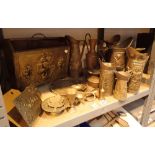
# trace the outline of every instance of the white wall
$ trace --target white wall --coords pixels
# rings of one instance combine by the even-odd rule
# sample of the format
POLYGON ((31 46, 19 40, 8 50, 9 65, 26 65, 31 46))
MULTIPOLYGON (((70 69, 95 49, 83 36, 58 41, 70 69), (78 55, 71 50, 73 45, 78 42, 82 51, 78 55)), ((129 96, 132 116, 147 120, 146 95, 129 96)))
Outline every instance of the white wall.
POLYGON ((110 40, 112 36, 116 34, 120 34, 121 36, 121 40, 127 39, 126 38, 131 36, 135 38, 136 40, 137 34, 138 33, 148 33, 150 29, 148 28, 106 28, 104 34, 105 32, 104 36, 105 34, 104 38, 105 36, 105 40, 110 40))
POLYGON ((86 33, 89 32, 91 34, 92 38, 97 38, 97 28, 7 28, 9 29, 5 28, 3 30, 4 37, 7 38, 14 38, 31 37, 33 34, 38 33, 42 33, 46 35, 47 36, 51 36, 55 37, 59 36, 63 36, 67 34, 72 36, 76 38, 74 39, 83 40, 84 38, 86 33))
MULTIPOLYGON (((3 30, 4 37, 7 38, 15 38, 30 37, 34 34, 39 32, 44 34, 47 36, 63 36, 67 34, 72 36, 76 38, 75 39, 83 40, 86 33, 89 32, 92 36, 92 38, 97 38, 97 28, 7 28, 9 29, 5 28, 3 30)), ((136 38, 137 34, 138 33, 149 32, 149 28, 105 28, 105 39, 108 40, 114 35, 116 34, 120 34, 122 39, 122 40, 129 36, 132 36, 136 38)))

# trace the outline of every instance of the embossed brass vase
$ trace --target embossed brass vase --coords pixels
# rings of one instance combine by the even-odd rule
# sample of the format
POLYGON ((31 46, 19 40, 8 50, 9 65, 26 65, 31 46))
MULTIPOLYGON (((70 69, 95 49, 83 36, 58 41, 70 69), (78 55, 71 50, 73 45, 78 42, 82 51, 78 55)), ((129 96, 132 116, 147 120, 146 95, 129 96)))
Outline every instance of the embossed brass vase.
POLYGON ((131 61, 130 64, 130 68, 129 70, 131 74, 131 77, 128 84, 128 91, 129 93, 133 93, 136 94, 139 90, 141 84, 142 78, 144 67, 145 66, 144 63, 146 62, 138 60, 135 59, 131 61))
POLYGON ((133 93, 136 94, 139 90, 141 84, 143 72, 147 61, 148 61, 149 57, 147 53, 141 53, 137 51, 136 50, 136 49, 129 47, 131 48, 127 48, 127 54, 128 58, 127 69, 131 74, 131 77, 128 84, 128 91, 129 93, 133 93))
POLYGON ((144 66, 145 68, 145 65, 149 58, 148 53, 141 53, 134 48, 130 47, 129 48, 128 47, 126 51, 128 59, 127 66, 126 65, 127 70, 130 70, 131 67, 133 62, 132 63, 133 60, 144 61, 142 62, 144 66))
POLYGON ((106 96, 112 95, 114 84, 114 68, 112 64, 111 63, 107 63, 103 62, 100 59, 100 75, 99 90, 99 94, 100 98, 99 96, 100 99, 106 96))
POLYGON ((121 71, 125 69, 125 48, 113 48, 112 51, 111 59, 110 62, 114 65, 112 66, 116 67, 116 70, 121 71))
POLYGON ((115 98, 121 101, 123 101, 127 99, 127 83, 129 80, 130 76, 129 72, 119 71, 121 72, 116 72, 116 75, 115 73, 117 80, 115 86, 114 92, 113 93, 115 98))
POLYGON ((95 49, 97 42, 97 40, 95 39, 90 39, 89 43, 90 45, 90 49, 87 54, 86 57, 86 65, 88 70, 92 70, 96 68, 97 64, 97 54, 95 49))

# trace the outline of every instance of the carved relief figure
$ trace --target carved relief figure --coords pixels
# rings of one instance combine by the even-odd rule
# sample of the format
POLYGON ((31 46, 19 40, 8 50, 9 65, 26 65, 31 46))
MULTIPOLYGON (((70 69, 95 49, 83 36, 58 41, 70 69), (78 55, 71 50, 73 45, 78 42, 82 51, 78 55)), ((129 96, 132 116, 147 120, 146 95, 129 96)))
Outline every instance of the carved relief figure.
POLYGON ((116 69, 121 70, 123 70, 125 66, 125 49, 118 48, 114 48, 113 51, 111 58, 111 63, 112 63, 115 68, 116 66, 116 69))
POLYGON ((59 70, 63 70, 62 69, 64 65, 64 59, 61 57, 60 57, 57 64, 59 70))
POLYGON ((142 78, 143 70, 144 68, 143 63, 139 62, 134 62, 133 60, 133 64, 132 67, 130 71, 131 72, 131 76, 128 87, 128 92, 133 93, 137 93, 140 87, 141 82, 142 78))
POLYGON ((31 65, 27 65, 24 67, 23 76, 26 80, 30 80, 30 78, 32 74, 32 66, 31 65))
POLYGON ((40 57, 40 62, 37 64, 38 74, 40 74, 41 79, 46 80, 50 75, 50 70, 51 66, 52 58, 48 53, 43 53, 41 59, 40 57))

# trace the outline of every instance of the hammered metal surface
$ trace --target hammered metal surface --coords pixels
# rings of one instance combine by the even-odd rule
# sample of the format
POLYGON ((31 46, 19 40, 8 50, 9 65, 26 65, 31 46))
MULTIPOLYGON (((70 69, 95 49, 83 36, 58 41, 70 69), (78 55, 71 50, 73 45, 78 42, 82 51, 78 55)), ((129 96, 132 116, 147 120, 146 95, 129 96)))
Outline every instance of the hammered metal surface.
POLYGON ((27 87, 21 94, 21 95, 17 97, 14 101, 14 103, 17 109, 22 116, 26 123, 30 126, 31 126, 34 120, 38 117, 41 112, 41 104, 42 102, 39 96, 39 93, 35 87, 31 85, 32 86, 27 87))
POLYGON ((51 82, 57 79, 61 78, 66 77, 68 73, 69 57, 69 50, 64 47, 60 47, 58 48, 36 49, 28 51, 19 52, 15 52, 14 55, 14 59, 15 71, 17 83, 19 89, 23 89, 30 84, 34 84, 37 86, 43 84, 47 82, 51 82))

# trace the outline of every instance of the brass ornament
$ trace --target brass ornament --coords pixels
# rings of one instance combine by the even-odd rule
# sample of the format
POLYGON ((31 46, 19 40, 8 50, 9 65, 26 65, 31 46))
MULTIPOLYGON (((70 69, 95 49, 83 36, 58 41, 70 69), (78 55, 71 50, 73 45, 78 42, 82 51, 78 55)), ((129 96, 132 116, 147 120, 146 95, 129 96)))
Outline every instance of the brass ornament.
POLYGON ((77 97, 76 94, 77 96, 77 92, 78 90, 77 89, 72 87, 72 86, 68 87, 60 88, 52 90, 53 93, 56 94, 57 94, 65 98, 67 103, 65 104, 69 105, 66 107, 71 107, 80 103, 80 102, 77 97))
POLYGON ((129 80, 130 76, 129 72, 119 71, 121 72, 116 72, 115 75, 116 73, 117 82, 116 80, 115 88, 113 93, 115 98, 121 101, 125 101, 127 98, 127 83, 129 80))
POLYGON ((115 68, 116 66, 116 70, 120 71, 125 69, 125 48, 113 48, 112 50, 112 54, 110 62, 112 63, 115 68))
POLYGON ((112 64, 113 63, 108 63, 102 62, 100 59, 100 75, 99 86, 100 98, 102 98, 106 96, 112 95, 114 84, 114 68, 112 64))

